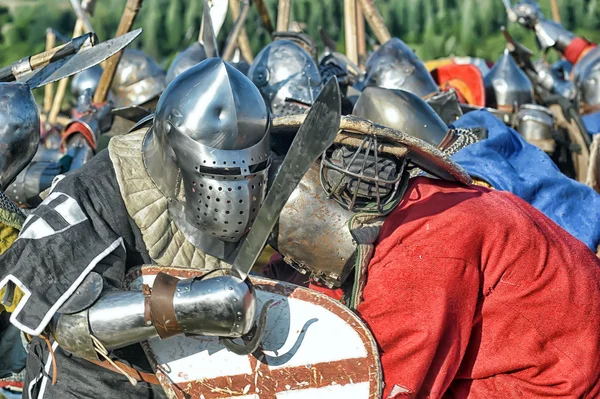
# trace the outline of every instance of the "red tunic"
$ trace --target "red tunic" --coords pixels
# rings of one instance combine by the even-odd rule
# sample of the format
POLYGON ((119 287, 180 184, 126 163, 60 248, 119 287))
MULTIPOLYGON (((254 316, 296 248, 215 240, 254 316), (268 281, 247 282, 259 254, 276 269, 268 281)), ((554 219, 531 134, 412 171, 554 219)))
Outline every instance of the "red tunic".
POLYGON ((600 262, 588 248, 534 208, 512 194, 473 186, 468 188, 437 180, 417 178, 410 185, 403 201, 385 222, 369 268, 363 303, 357 309, 371 329, 380 347, 385 384, 384 397, 455 398, 523 398, 558 397, 567 398, 600 398, 600 262))

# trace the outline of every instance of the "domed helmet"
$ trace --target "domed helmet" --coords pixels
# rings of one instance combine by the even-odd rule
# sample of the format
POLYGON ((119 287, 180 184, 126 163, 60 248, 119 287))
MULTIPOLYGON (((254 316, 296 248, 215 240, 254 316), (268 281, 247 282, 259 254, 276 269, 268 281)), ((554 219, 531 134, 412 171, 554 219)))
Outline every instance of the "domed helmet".
POLYGON ((92 97, 97 88, 101 78, 103 70, 99 65, 97 65, 80 72, 73 77, 71 84, 71 92, 74 99, 78 99, 86 90, 90 89, 92 97))
POLYGON ((166 84, 169 84, 174 78, 188 69, 206 59, 207 55, 205 49, 200 43, 196 41, 185 50, 177 55, 167 70, 166 79, 166 84))
POLYGON ((154 180, 161 179, 169 181, 177 180, 179 174, 185 193, 185 202, 172 201, 169 210, 175 222, 194 245, 216 256, 225 256, 216 247, 223 247, 223 243, 237 243, 247 232, 254 221, 265 195, 268 172, 270 166, 269 131, 270 121, 267 107, 259 92, 249 79, 230 65, 218 58, 210 58, 191 68, 175 78, 160 97, 151 131, 157 144, 158 154, 144 157, 149 170, 164 170, 163 176, 152 176, 154 180), (177 168, 169 174, 166 161, 174 162, 177 168))
POLYGON ((514 111, 519 105, 524 104, 533 103, 533 86, 530 80, 527 76, 517 65, 507 49, 484 78, 484 83, 486 90, 486 96, 487 106, 510 112, 514 111))
POLYGON ((397 38, 392 38, 373 53, 367 61, 366 70, 365 86, 373 86, 391 89, 400 89, 411 92, 422 98, 439 91, 439 87, 423 63, 415 53, 404 42, 397 38))
POLYGON ((158 97, 164 90, 166 86, 165 79, 165 73, 152 58, 139 50, 126 49, 119 63, 111 89, 115 104, 117 108, 135 105, 142 105, 158 97))
POLYGON ((0 83, 0 188, 4 191, 19 173, 27 166, 34 156, 37 150, 40 138, 40 122, 38 109, 31 91, 26 84, 10 82, 12 83, 0 83))
POLYGON ((359 116, 381 125, 389 127, 402 132, 408 132, 422 140, 436 147, 442 142, 448 131, 448 127, 429 105, 422 99, 413 93, 402 90, 394 90, 375 87, 367 87, 360 95, 354 107, 353 115, 359 116))
POLYGON ((317 65, 310 55, 299 45, 289 40, 277 40, 266 46, 256 57, 248 72, 248 76, 260 91, 266 102, 270 105, 271 113, 276 116, 299 114, 304 113, 312 104, 322 87, 322 80, 317 65))

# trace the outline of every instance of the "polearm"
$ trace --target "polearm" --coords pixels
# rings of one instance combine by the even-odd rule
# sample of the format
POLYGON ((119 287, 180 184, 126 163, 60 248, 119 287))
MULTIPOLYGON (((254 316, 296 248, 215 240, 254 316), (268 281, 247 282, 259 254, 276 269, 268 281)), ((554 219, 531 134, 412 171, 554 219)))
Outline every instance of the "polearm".
MULTIPOLYGON (((43 113, 47 114, 50 112, 54 95, 54 83, 44 86, 44 92, 43 113)), ((46 51, 51 50, 55 45, 56 40, 56 36, 52 29, 47 29, 46 34, 46 51)))
POLYGON ((356 0, 344 0, 344 19, 345 37, 346 55, 353 63, 358 64, 357 28, 357 5, 356 0))
POLYGON ((365 18, 367 21, 371 29, 377 38, 380 44, 383 44, 390 40, 391 36, 386 26, 383 18, 371 0, 358 0, 365 18))
MULTIPOLYGON (((107 60, 99 83, 93 98, 93 103, 101 103, 106 101, 108 93, 113 81, 118 65, 124 51, 121 51, 107 60)), ((127 0, 123 14, 115 36, 116 37, 120 36, 129 32, 132 28, 143 2, 143 0, 127 0)))
MULTIPOLYGON (((66 91, 68 83, 68 77, 60 81, 57 88, 52 104, 51 108, 48 115, 48 122, 52 125, 56 125, 57 121, 58 114, 59 114, 66 91)), ((84 29, 84 23, 79 17, 76 21, 72 37, 78 37, 83 33, 84 29)))
POLYGON ((289 30, 290 17, 291 11, 291 0, 279 0, 278 7, 277 24, 276 28, 278 32, 284 32, 289 30))
MULTIPOLYGON (((78 20, 81 20, 86 31, 89 32, 93 32, 94 30, 84 8, 84 4, 80 4, 78 0, 70 0, 73 9, 77 16, 78 20)), ((92 3, 85 3, 88 4, 94 4, 92 3)))
POLYGON ((367 57, 367 45, 366 38, 365 19, 359 2, 356 7, 357 15, 357 37, 358 65, 363 68, 367 57))
POLYGON ((250 64, 253 62, 253 56, 246 30, 245 28, 245 24, 250 6, 250 1, 248 0, 244 1, 244 8, 240 11, 240 5, 238 0, 230 0, 229 4, 232 17, 236 23, 235 23, 231 33, 231 37, 229 38, 223 53, 223 59, 227 61, 231 60, 236 47, 240 49, 243 59, 250 64), (237 35, 237 40, 235 40, 235 29, 240 29, 237 35), (229 49, 230 44, 234 49, 229 49), (235 46, 235 42, 237 42, 237 46, 235 46), (229 44, 231 40, 233 43, 229 44), (228 53, 229 50, 232 53, 228 53), (238 28, 238 23, 240 24, 238 28))
POLYGON ((4 67, 0 69, 0 82, 8 82, 17 80, 31 72, 41 68, 47 65, 51 62, 74 54, 85 48, 91 47, 98 43, 98 39, 94 33, 88 33, 72 40, 62 45, 49 50, 17 61, 8 66, 4 67))
POLYGON ((270 35, 272 35, 274 31, 273 25, 267 8, 264 2, 264 0, 255 0, 255 4, 263 25, 269 34, 270 35))
POLYGON ((550 0, 551 7, 552 11, 553 19, 554 21, 560 24, 561 22, 560 11, 559 9, 557 0, 550 0))

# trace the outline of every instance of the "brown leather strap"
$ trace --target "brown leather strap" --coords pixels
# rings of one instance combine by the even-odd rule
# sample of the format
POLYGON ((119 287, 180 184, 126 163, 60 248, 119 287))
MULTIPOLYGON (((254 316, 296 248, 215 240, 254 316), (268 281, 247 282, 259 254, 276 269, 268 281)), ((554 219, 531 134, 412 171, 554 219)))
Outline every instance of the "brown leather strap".
MULTIPOLYGON (((155 374, 142 372, 138 371, 131 367, 123 363, 118 361, 114 361, 115 365, 116 364, 132 378, 139 382, 144 382, 155 385, 160 385, 159 381, 155 374)), ((87 359, 85 359, 99 366, 114 372, 121 374, 121 372, 108 362, 104 361, 87 359)))
POLYGON ((585 115, 597 112, 598 111, 600 111, 600 104, 592 105, 584 103, 581 104, 580 113, 584 115, 585 115))
POLYGON ((151 306, 151 289, 147 284, 143 284, 142 287, 142 291, 144 295, 144 320, 146 325, 152 325, 151 306))
POLYGON ((183 329, 177 321, 173 304, 173 300, 177 284, 179 279, 162 272, 157 274, 156 278, 153 285, 151 299, 151 305, 150 309, 155 328, 161 338, 164 339, 182 333, 183 329))
POLYGON ((442 140, 438 145, 438 150, 443 151, 451 145, 456 140, 457 136, 453 130, 448 130, 448 131, 445 136, 442 140))
POLYGON ((500 111, 508 113, 512 113, 515 112, 515 107, 512 105, 498 105, 496 108, 500 111))

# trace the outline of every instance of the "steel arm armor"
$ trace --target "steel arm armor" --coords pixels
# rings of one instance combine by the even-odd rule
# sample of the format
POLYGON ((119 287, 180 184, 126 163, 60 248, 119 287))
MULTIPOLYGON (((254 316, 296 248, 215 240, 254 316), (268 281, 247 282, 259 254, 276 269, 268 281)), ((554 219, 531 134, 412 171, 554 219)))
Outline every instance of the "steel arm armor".
POLYGON ((256 298, 254 289, 249 280, 243 281, 236 277, 227 275, 193 278, 181 280, 160 272, 157 276, 152 289, 145 285, 138 291, 111 291, 104 293, 90 308, 71 314, 57 313, 50 324, 50 330, 55 339, 63 348, 76 355, 93 360, 98 360, 91 335, 98 339, 108 351, 156 337, 163 339, 182 333, 234 338, 244 336, 252 328, 256 311, 256 298))

